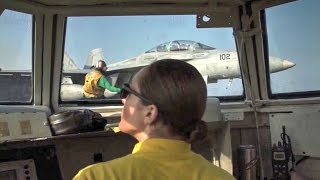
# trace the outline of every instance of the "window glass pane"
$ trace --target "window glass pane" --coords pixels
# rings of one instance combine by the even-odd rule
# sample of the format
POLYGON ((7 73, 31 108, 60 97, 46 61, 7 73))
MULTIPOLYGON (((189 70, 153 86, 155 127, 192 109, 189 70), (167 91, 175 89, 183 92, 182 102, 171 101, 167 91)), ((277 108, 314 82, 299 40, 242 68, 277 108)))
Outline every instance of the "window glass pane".
POLYGON ((320 5, 320 1, 306 0, 302 1, 296 1, 271 8, 266 10, 266 16, 268 37, 269 55, 269 64, 271 72, 276 72, 270 74, 270 81, 271 89, 273 94, 312 91, 320 90, 319 68, 320 66, 319 56, 320 48, 319 44, 320 40, 320 22, 318 19, 320 12, 317 7, 320 5))
POLYGON ((33 89, 32 86, 32 28, 32 15, 9 10, 5 10, 0 17, 0 104, 12 103, 16 102, 24 103, 31 102, 33 89))
MULTIPOLYGON (((60 95, 62 101, 92 100, 97 101, 103 99, 119 99, 118 94, 110 92, 106 90, 103 97, 98 99, 92 98, 84 98, 83 93, 83 87, 93 93, 92 87, 84 86, 85 77, 86 73, 91 72, 90 68, 99 60, 105 60, 108 68, 106 72, 107 79, 114 87, 121 87, 123 83, 128 82, 132 77, 140 68, 160 59, 177 59, 188 62, 196 67, 202 74, 208 83, 208 96, 242 96, 243 90, 237 53, 232 28, 196 28, 196 15, 177 15, 175 16, 163 15, 158 16, 125 16, 91 17, 69 17, 67 21, 64 56, 62 85, 60 95)), ((99 80, 94 78, 87 81, 94 84, 99 80)))

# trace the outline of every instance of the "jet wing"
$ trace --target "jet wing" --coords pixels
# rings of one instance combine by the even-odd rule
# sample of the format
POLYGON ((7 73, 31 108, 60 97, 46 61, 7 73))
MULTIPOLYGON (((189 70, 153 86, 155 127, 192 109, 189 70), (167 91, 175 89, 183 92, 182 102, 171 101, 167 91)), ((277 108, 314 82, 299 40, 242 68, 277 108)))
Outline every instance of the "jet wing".
POLYGON ((127 60, 115 63, 108 65, 108 69, 107 72, 117 72, 122 70, 125 71, 129 70, 130 72, 130 69, 139 68, 139 69, 154 62, 154 61, 149 62, 145 62, 137 61, 136 58, 132 58, 132 59, 127 60))
POLYGON ((123 74, 125 73, 134 74, 140 70, 142 68, 146 66, 147 65, 142 65, 144 66, 136 66, 121 68, 117 69, 113 69, 109 70, 109 68, 107 72, 106 71, 106 76, 110 76, 114 74, 123 74))

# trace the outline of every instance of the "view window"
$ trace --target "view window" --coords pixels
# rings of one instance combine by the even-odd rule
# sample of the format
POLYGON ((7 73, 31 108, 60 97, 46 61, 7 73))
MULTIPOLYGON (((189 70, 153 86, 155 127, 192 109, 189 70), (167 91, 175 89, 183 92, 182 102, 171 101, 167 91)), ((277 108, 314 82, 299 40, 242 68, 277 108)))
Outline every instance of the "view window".
POLYGON ((305 92, 320 91, 320 86, 319 71, 320 63, 319 56, 320 48, 319 44, 320 40, 320 23, 317 18, 320 14, 317 8, 320 3, 319 1, 307 0, 302 1, 297 1, 267 9, 266 12, 266 18, 267 36, 269 56, 269 68, 272 73, 270 75, 270 84, 272 95, 283 94, 287 95, 304 94, 308 94, 305 92))
MULTIPOLYGON (((83 88, 86 74, 92 71, 91 68, 100 60, 104 60, 107 65, 107 70, 104 74, 111 85, 120 88, 123 83, 127 83, 140 68, 158 60, 165 59, 177 59, 188 62, 196 67, 204 77, 208 84, 208 96, 226 97, 243 96, 243 88, 235 42, 233 34, 232 28, 196 28, 196 15, 160 15, 158 16, 118 16, 96 17, 68 17, 66 26, 62 80, 60 95, 61 101, 103 101, 106 99, 119 99, 118 93, 105 90, 103 98, 88 98, 83 95, 83 88)), ((87 91, 94 91, 90 89, 87 91)))
POLYGON ((0 17, 0 104, 15 103, 30 103, 32 100, 33 89, 32 86, 32 66, 33 62, 32 59, 33 55, 32 40, 32 36, 33 20, 32 15, 14 11, 9 10, 5 10, 0 17))

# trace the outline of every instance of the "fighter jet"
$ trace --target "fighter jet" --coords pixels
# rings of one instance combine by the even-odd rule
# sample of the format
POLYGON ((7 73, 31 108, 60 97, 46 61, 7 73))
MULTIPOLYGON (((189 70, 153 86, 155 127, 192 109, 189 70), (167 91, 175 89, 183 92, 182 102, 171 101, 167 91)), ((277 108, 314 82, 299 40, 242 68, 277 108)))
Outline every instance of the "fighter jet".
MULTIPOLYGON (((240 70, 237 51, 230 51, 222 50, 197 42, 189 40, 177 40, 164 43, 157 46, 134 58, 108 65, 108 71, 119 71, 130 68, 142 67, 147 65, 155 61, 163 59, 176 59, 188 62, 196 68, 203 76, 207 78, 207 83, 215 83, 220 79, 224 79, 241 78, 240 70)), ((269 68, 271 73, 278 72, 296 66, 293 62, 274 57, 269 57, 270 64, 269 68)))
MULTIPOLYGON (((156 61, 163 59, 176 59, 184 61, 194 66, 202 75, 207 83, 215 83, 221 79, 226 79, 241 78, 241 75, 237 51, 225 50, 218 49, 198 42, 187 40, 176 40, 161 44, 136 57, 132 58, 108 65, 108 69, 107 73, 112 84, 119 87, 124 83, 129 81, 132 76, 141 68, 156 61)), ((80 77, 73 74, 79 74, 81 72, 89 73, 88 69, 94 65, 100 59, 104 60, 103 52, 101 48, 97 48, 92 50, 89 55, 84 70, 77 70, 73 73, 70 68, 65 67, 62 69, 68 69, 63 73, 66 75, 70 75, 71 79, 65 76, 62 82, 61 91, 60 95, 62 100, 76 100, 83 99, 82 90, 82 85, 77 83, 71 82, 80 77)), ((274 57, 269 57, 269 67, 270 73, 278 72, 296 66, 293 62, 274 57)), ((105 97, 111 98, 115 93, 112 93, 107 90, 105 92, 105 97)), ((64 59, 64 66, 74 63, 66 63, 71 60, 65 56, 64 59)), ((83 79, 77 82, 83 83, 83 79)))

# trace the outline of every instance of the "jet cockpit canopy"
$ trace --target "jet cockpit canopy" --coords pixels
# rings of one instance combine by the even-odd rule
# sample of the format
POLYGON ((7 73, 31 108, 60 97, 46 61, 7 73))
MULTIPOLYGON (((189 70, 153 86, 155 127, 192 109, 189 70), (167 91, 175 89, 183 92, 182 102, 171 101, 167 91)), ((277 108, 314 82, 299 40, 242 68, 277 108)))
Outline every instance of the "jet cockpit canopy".
POLYGON ((189 40, 174 40, 176 41, 172 41, 164 43, 163 43, 145 52, 146 53, 159 52, 163 52, 180 51, 189 51, 208 50, 212 50, 217 49, 206 45, 205 45, 201 43, 189 40))

